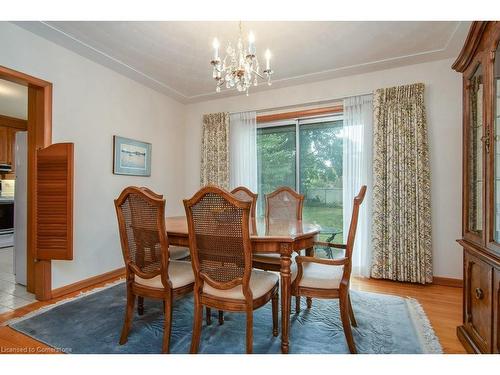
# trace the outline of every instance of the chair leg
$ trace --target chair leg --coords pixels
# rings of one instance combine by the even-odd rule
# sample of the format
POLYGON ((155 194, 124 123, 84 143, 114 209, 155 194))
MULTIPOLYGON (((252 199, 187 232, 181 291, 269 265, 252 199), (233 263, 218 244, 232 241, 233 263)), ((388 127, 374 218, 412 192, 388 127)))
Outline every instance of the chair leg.
POLYGON ((212 321, 211 320, 211 308, 207 307, 205 308, 206 310, 206 326, 211 325, 212 321))
POLYGON ((169 353, 170 347, 171 328, 172 322, 172 303, 173 305, 172 295, 170 294, 164 301, 164 331, 162 349, 162 353, 169 353))
POLYGON ((296 296, 295 299, 295 312, 298 313, 300 312, 300 296, 296 296))
POLYGON ((312 306, 312 299, 311 297, 307 297, 306 300, 307 304, 307 308, 310 309, 312 306))
POLYGON ((138 315, 143 315, 144 313, 144 297, 139 296, 138 299, 138 304, 137 309, 138 315))
POLYGON ((199 300, 199 296, 195 295, 194 308, 194 317, 193 324, 192 339, 190 351, 191 354, 195 354, 199 352, 198 351, 201 335, 202 322, 203 318, 203 307, 199 300))
POLYGON ((353 310, 351 300, 349 292, 348 294, 348 303, 350 319, 352 326, 357 327, 357 322, 355 318, 353 310))
POLYGON ((272 298, 272 309, 273 329, 273 336, 276 337, 278 336, 278 310, 279 296, 277 292, 276 292, 272 298))
MULTIPOLYGON (((305 252, 307 257, 308 256, 314 257, 315 254, 314 247, 312 247, 307 249, 306 250, 305 252)), ((310 309, 312 306, 312 298, 310 297, 306 297, 306 304, 308 309, 310 309)))
POLYGON ((356 354, 357 352, 353 338, 352 334, 351 325, 349 317, 349 312, 348 303, 349 305, 348 296, 348 292, 342 290, 340 293, 339 303, 341 319, 346 340, 351 354, 356 354))
POLYGON ((127 341, 133 318, 134 309, 135 301, 135 296, 132 292, 128 286, 127 289, 127 304, 125 310, 125 315, 124 322, 119 343, 122 345, 126 343, 127 341))
POLYGON ((218 319, 219 325, 223 325, 224 323, 224 312, 221 310, 219 310, 218 313, 218 319))
POLYGON ((253 350, 253 310, 248 308, 247 312, 246 331, 246 353, 248 354, 252 354, 253 350))

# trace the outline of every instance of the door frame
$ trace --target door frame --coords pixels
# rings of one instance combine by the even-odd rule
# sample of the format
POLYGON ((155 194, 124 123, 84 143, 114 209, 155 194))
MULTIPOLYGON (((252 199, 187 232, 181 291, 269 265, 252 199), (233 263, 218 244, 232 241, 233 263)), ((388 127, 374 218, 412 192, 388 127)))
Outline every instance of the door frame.
POLYGON ((52 83, 43 80, 0 65, 0 78, 12 82, 26 86, 28 90, 28 114, 27 129, 28 133, 27 200, 27 291, 35 294, 37 300, 47 300, 51 298, 51 260, 36 260, 36 235, 37 231, 36 210, 36 193, 35 189, 36 177, 36 170, 35 166, 37 150, 48 146, 52 143, 52 83))

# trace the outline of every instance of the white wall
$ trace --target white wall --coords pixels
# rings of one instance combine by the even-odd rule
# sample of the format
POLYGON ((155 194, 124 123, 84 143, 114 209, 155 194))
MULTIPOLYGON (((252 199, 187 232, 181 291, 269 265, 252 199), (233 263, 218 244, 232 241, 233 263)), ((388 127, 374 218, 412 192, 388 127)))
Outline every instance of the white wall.
POLYGON ((455 241, 461 236, 461 158, 462 152, 461 139, 462 135, 461 120, 461 76, 450 69, 453 60, 448 59, 347 77, 279 89, 251 93, 248 97, 244 95, 187 105, 186 111, 185 166, 186 166, 185 181, 186 194, 191 194, 199 188, 199 177, 201 130, 202 114, 207 113, 225 111, 231 112, 266 109, 334 99, 371 92, 375 89, 419 82, 426 83, 426 92, 425 96, 428 122, 432 185, 432 218, 434 265, 434 276, 462 278, 462 251, 455 241))
POLYGON ((75 142, 74 261, 53 261, 52 266, 52 287, 56 288, 124 266, 123 265, 113 201, 124 187, 130 185, 146 185, 167 197, 167 215, 183 214, 182 201, 184 197, 183 152, 185 106, 170 98, 14 25, 0 21, 0 65, 26 73, 53 83, 53 142, 75 142), (133 177, 112 175, 112 138, 115 134, 145 141, 152 143, 152 177, 133 177))

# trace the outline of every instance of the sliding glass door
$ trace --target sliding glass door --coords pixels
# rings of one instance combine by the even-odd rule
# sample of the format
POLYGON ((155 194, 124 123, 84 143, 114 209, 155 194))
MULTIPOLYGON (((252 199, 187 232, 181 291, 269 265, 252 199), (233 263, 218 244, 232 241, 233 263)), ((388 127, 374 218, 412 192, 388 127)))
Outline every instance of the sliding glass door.
POLYGON ((300 144, 299 157, 299 169, 300 193, 305 195, 303 215, 305 221, 317 223, 322 226, 322 240, 341 240, 343 222, 342 199, 343 195, 342 182, 343 149, 342 128, 342 120, 323 121, 309 120, 303 122, 299 121, 299 138, 300 144))
POLYGON ((284 123, 277 125, 258 128, 257 135, 257 150, 258 192, 258 215, 264 215, 265 209, 265 195, 273 191, 280 186, 288 186, 296 190, 297 189, 296 176, 296 128, 295 124, 284 123))
POLYGON ((342 167, 343 159, 342 116, 337 116, 311 119, 299 119, 285 122, 266 124, 258 128, 257 143, 258 159, 259 197, 258 214, 263 215, 265 206, 264 195, 270 193, 280 186, 288 186, 305 195, 305 201, 303 215, 304 220, 321 225, 322 231, 321 238, 337 242, 342 241, 342 225, 343 219, 342 206, 342 167))

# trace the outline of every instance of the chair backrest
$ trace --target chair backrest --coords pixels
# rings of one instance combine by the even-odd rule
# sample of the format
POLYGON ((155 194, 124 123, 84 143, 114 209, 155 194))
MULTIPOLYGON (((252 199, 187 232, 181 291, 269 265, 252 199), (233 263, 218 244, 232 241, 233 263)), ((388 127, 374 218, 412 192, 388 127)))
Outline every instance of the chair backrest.
POLYGON ((353 208, 349 230, 346 245, 346 252, 345 256, 351 259, 352 255, 357 228, 359 210, 362 203, 366 194, 367 186, 363 185, 357 195, 354 199, 353 208))
POLYGON ((251 234, 256 234, 257 230, 256 225, 256 209, 258 194, 254 193, 247 188, 243 186, 235 187, 231 192, 237 199, 245 201, 250 201, 252 204, 250 210, 250 216, 252 232, 251 234))
POLYGON ((266 200, 266 208, 265 213, 266 219, 272 218, 273 219, 291 219, 302 220, 302 214, 304 198, 304 195, 298 193, 288 187, 280 187, 273 192, 265 196, 266 200))
POLYGON ((122 251, 127 271, 127 277, 133 277, 133 273, 144 278, 150 278, 162 273, 163 285, 167 286, 168 274, 162 270, 168 270, 168 240, 165 228, 165 200, 152 195, 147 192, 142 188, 136 187, 126 187, 115 201, 115 206, 118 220, 122 251))
POLYGON ((184 204, 188 223, 189 243, 195 280, 195 289, 201 287, 205 281, 211 286, 218 289, 228 289, 241 284, 246 298, 252 297, 249 285, 252 263, 252 257, 249 230, 249 222, 251 202, 239 200, 229 192, 215 186, 206 186, 198 191, 190 200, 184 200, 184 204))
POLYGON ((140 189, 144 191, 150 195, 154 197, 159 199, 163 199, 163 195, 162 194, 158 194, 153 191, 150 189, 146 187, 141 187, 140 189))

